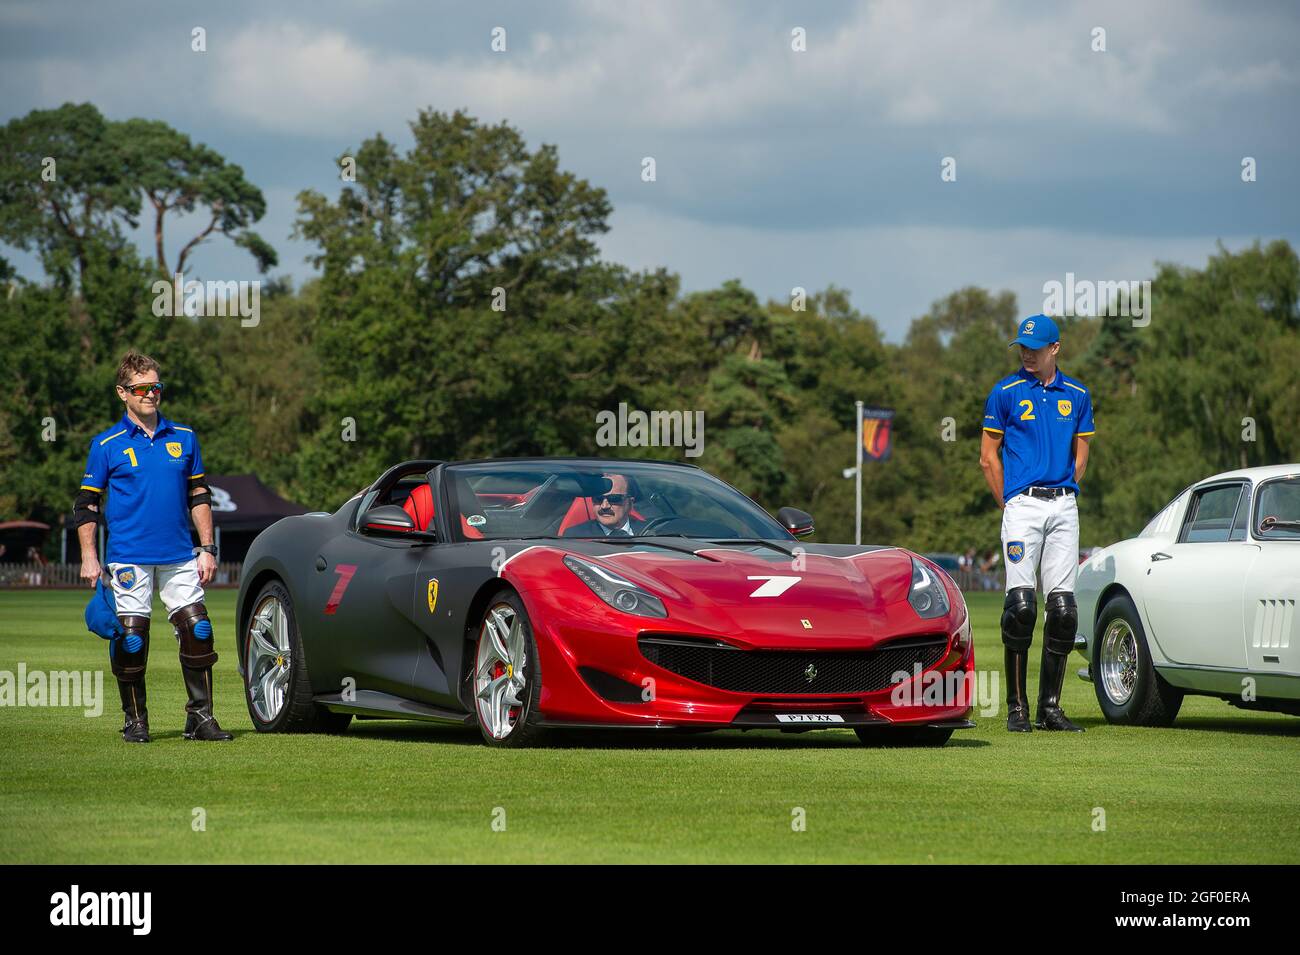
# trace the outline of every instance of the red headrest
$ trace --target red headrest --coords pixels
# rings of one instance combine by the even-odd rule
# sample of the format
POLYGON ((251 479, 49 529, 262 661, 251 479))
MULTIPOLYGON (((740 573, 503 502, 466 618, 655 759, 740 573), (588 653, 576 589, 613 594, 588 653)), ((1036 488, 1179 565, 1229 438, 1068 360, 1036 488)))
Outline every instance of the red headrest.
POLYGON ((421 531, 428 530, 432 524, 435 515, 433 495, 430 486, 426 483, 422 483, 413 490, 402 505, 404 510, 410 515, 416 526, 421 531))
POLYGON ((567 530, 594 518, 593 514, 590 508, 588 499, 584 497, 577 497, 573 501, 565 516, 560 523, 557 534, 562 537, 567 530))

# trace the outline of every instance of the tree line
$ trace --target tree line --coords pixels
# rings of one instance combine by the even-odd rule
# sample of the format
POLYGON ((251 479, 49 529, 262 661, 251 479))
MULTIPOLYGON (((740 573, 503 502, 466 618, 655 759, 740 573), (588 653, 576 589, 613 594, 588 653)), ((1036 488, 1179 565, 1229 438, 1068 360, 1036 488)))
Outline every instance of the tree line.
MULTIPOLYGON (((999 514, 977 467, 983 402, 994 381, 1019 366, 1009 342, 1019 319, 1041 309, 1006 292, 967 287, 943 295, 894 343, 835 286, 787 301, 762 301, 738 280, 688 294, 668 269, 635 271, 601 258, 597 244, 612 211, 605 191, 563 169, 555 146, 531 148, 509 124, 486 125, 461 112, 422 111, 411 123, 411 144, 403 149, 378 134, 334 158, 356 169, 333 198, 308 189, 299 194, 296 235, 311 242, 319 276, 298 287, 275 277, 262 283, 259 319, 155 315, 153 284, 201 258, 206 242, 234 241, 265 271, 276 266, 276 251, 251 229, 266 209, 261 192, 227 159, 158 121, 108 122, 91 104, 69 105, 13 120, 0 131, 0 242, 37 253, 45 274, 26 278, 0 258, 0 341, 8 374, 0 396, 0 519, 30 518, 56 523, 69 511, 91 437, 122 414, 111 384, 119 355, 133 347, 161 360, 167 389, 163 413, 197 429, 209 473, 255 473, 282 494, 311 508, 331 510, 399 459, 591 454, 682 459, 683 448, 598 446, 598 414, 619 409, 704 411, 703 454, 688 459, 737 486, 772 511, 788 503, 815 514, 819 540, 853 540, 854 486, 842 473, 854 460, 856 399, 896 409, 892 457, 864 467, 864 539, 930 551, 988 547, 997 540, 999 514), (178 213, 199 211, 204 225, 169 262, 163 235, 178 213), (146 255, 127 236, 142 221, 153 224, 155 243, 146 255), (57 159, 56 179, 41 176, 48 157, 57 159)), ((1061 368, 1091 386, 1098 430, 1080 504, 1084 547, 1129 536, 1186 484, 1221 469, 1299 460, 1300 264, 1288 242, 1272 240, 1234 253, 1218 247, 1201 270, 1161 264, 1152 278, 1150 323, 1138 328, 1127 318, 1062 318, 1061 368)))

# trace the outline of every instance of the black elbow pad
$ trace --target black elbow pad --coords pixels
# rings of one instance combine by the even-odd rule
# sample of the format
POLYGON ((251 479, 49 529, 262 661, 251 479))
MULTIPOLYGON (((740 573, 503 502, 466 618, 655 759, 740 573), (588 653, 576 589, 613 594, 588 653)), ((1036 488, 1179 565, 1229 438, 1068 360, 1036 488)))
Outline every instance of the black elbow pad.
POLYGON ((211 504, 211 497, 207 485, 201 482, 196 482, 190 487, 191 495, 189 499, 189 508, 192 510, 196 507, 202 504, 211 504), (197 490, 199 493, 192 493, 197 490))
POLYGON ((98 511, 101 500, 101 493, 84 487, 79 490, 74 503, 74 526, 79 526, 89 523, 98 523, 99 517, 98 511))

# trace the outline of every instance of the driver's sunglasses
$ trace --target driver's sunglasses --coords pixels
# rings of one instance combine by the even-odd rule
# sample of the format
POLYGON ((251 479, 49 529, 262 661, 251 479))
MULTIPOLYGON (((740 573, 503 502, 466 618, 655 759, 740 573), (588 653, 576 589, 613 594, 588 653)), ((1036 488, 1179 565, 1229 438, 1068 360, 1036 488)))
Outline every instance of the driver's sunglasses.
POLYGON ((621 494, 604 494, 606 495, 592 496, 592 502, 598 505, 603 501, 607 501, 612 505, 616 507, 621 506, 627 501, 629 495, 621 494))
POLYGON ((145 397, 151 394, 156 394, 161 395, 164 389, 164 384, 161 382, 152 382, 123 386, 127 392, 137 397, 145 397))

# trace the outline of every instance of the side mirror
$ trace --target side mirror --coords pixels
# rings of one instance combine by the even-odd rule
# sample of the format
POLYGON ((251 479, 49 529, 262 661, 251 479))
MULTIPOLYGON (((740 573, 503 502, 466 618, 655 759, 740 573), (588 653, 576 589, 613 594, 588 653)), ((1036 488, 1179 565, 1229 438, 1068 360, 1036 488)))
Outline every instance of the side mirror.
POLYGON ((359 526, 360 531, 368 536, 403 538, 424 541, 434 540, 435 536, 430 532, 425 532, 418 529, 413 519, 402 507, 390 504, 373 507, 364 514, 359 526))
POLYGON ((810 536, 814 533, 814 518, 806 512, 792 507, 783 507, 777 513, 777 519, 787 531, 797 538, 801 539, 810 536))

